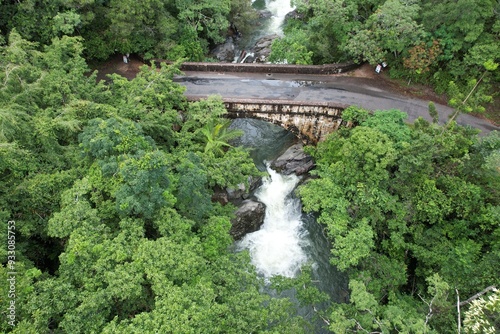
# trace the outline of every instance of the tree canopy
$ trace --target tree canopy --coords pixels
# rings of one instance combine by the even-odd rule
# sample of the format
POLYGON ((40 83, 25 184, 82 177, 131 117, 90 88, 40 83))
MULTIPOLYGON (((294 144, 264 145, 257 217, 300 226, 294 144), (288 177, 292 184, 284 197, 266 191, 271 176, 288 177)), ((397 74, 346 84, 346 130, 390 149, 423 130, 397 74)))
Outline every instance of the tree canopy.
MULTIPOLYGON (((361 123, 356 128, 336 132, 311 151, 317 162, 316 178, 302 186, 299 190, 305 210, 319 212, 318 220, 326 226, 327 233, 332 242, 331 263, 349 275, 350 304, 332 304, 328 317, 331 330, 336 333, 356 332, 455 333, 460 326, 456 319, 463 321, 463 313, 458 314, 456 304, 490 286, 499 286, 499 272, 497 264, 500 259, 499 244, 500 223, 498 190, 500 179, 499 168, 488 163, 497 156, 500 148, 500 137, 496 131, 480 139, 476 131, 453 124, 443 127, 418 119, 411 127, 403 122, 405 115, 398 110, 378 111, 371 116, 365 111, 352 107, 346 111, 345 118, 361 123)), ((487 323, 498 330, 498 309, 486 300, 471 307, 468 302, 461 307, 468 312, 465 330, 471 332, 481 323, 487 323), (484 319, 476 318, 480 307, 490 307, 493 311, 487 312, 484 319)))
POLYGON ((451 106, 456 107, 460 104, 471 112, 483 112, 485 106, 492 101, 492 96, 498 93, 500 55, 499 42, 500 34, 499 4, 496 0, 424 1, 406 0, 356 0, 352 1, 336 0, 292 0, 299 14, 286 22, 284 38, 275 42, 271 54, 273 60, 288 59, 295 60, 310 59, 310 63, 319 64, 347 61, 364 62, 375 65, 385 62, 392 77, 431 85, 440 93, 448 94, 451 106), (457 96, 462 96, 461 100, 457 101, 457 96))
MULTIPOLYGON (((228 248, 233 242, 229 232, 235 207, 230 204, 224 206, 210 200, 215 188, 233 187, 248 182, 248 177, 260 175, 246 150, 230 146, 227 141, 240 133, 228 131, 223 104, 217 97, 194 103, 186 103, 181 86, 171 81, 178 65, 164 66, 159 70, 144 66, 136 78, 130 81, 113 74, 108 84, 96 83, 96 73, 88 75, 88 69, 81 55, 82 45, 79 37, 57 37, 42 52, 13 30, 7 44, 0 47, 0 97, 2 106, 0 148, 0 216, 3 222, 16 221, 16 314, 15 327, 1 320, 0 331, 16 333, 168 333, 239 333, 247 331, 260 332, 300 333, 305 329, 303 321, 294 315, 294 306, 288 299, 273 298, 261 292, 263 282, 250 264, 247 253, 233 253, 228 248)), ((3 262, 0 268, 2 298, 0 304, 5 311, 9 305, 8 267, 3 262)), ((3 227, 1 254, 4 259, 7 254, 7 229, 3 227)))

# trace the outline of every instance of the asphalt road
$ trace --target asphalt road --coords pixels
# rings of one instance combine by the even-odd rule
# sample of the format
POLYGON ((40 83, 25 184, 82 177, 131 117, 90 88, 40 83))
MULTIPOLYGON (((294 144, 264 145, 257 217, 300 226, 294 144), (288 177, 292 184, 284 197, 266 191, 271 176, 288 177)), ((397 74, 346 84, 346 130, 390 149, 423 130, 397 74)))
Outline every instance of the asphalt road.
MULTIPOLYGON (((378 110, 397 109, 408 113, 408 121, 412 121, 419 117, 431 120, 427 110, 429 101, 412 98, 398 94, 385 88, 374 79, 360 78, 345 76, 274 74, 240 73, 185 72, 183 76, 176 76, 175 80, 187 88, 185 95, 203 97, 216 94, 223 97, 251 99, 262 99, 304 101, 330 101, 350 105, 357 105, 370 110, 378 110)), ((462 113, 457 119, 457 123, 464 126, 468 125, 480 129, 484 134, 494 130, 500 131, 500 128, 493 125, 486 120, 462 113)), ((442 105, 436 104, 440 123, 445 123, 453 112, 452 108, 442 105)))

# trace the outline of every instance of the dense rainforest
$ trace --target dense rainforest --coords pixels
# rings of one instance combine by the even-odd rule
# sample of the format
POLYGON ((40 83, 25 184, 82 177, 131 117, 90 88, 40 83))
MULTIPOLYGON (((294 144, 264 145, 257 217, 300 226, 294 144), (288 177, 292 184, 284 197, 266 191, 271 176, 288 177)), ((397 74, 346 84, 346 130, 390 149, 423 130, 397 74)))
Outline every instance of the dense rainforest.
MULTIPOLYGON (((107 83, 97 81, 86 62, 106 58, 117 52, 175 59, 203 60, 209 47, 223 40, 231 22, 244 30, 255 16, 250 1, 76 0, 0 0, 0 236, 2 243, 0 250, 0 332, 18 333, 311 333, 311 321, 297 315, 295 302, 263 293, 264 281, 250 264, 248 252, 231 252, 230 221, 236 207, 211 200, 215 188, 234 187, 259 174, 247 150, 229 145, 239 133, 228 128, 224 107, 219 98, 187 103, 182 87, 172 81, 180 63, 157 70, 144 66, 133 81, 112 74, 107 83)), ((313 177, 297 189, 306 211, 316 215, 331 243, 331 263, 349 277, 349 301, 337 304, 316 288, 311 266, 305 266, 297 279, 276 278, 271 282, 277 291, 295 287, 300 304, 308 308, 332 333, 493 333, 500 330, 500 135, 495 132, 480 137, 474 129, 457 126, 453 119, 443 126, 420 119, 407 125, 404 113, 396 110, 370 112, 351 106, 342 116, 357 126, 340 130, 309 150, 317 165, 313 177)), ((499 2, 476 0, 444 1, 308 1, 296 1, 298 17, 287 22, 284 37, 273 44, 276 59, 298 55, 301 61, 319 63, 354 59, 375 63, 387 61, 393 75, 431 84, 449 92, 450 102, 459 112, 481 111, 498 81, 499 41, 499 2)))
POLYGON ((1 129, 0 192, 2 229, 1 310, 0 332, 23 333, 237 333, 261 331, 300 332, 300 319, 295 317, 288 299, 272 299, 259 292, 261 284, 245 253, 234 254, 227 249, 233 242, 229 234, 230 220, 235 209, 231 204, 224 206, 210 200, 215 187, 232 187, 248 182, 248 176, 260 174, 246 150, 228 146, 227 140, 239 134, 227 128, 228 120, 222 118, 226 110, 217 98, 186 104, 181 86, 171 81, 177 67, 164 66, 160 71, 146 67, 132 82, 114 74, 109 84, 97 83, 95 74, 88 76, 80 39, 75 37, 56 38, 41 51, 12 31, 8 45, 1 47, 0 72, 1 129), (6 321, 11 300, 15 300, 14 327, 6 321), (8 232, 6 222, 14 222, 14 234, 8 232), (15 249, 7 247, 8 234, 15 243, 15 249), (3 262, 9 255, 14 255, 15 262, 3 262), (6 280, 13 277, 15 285, 6 280), (16 299, 7 298, 12 292, 16 299))

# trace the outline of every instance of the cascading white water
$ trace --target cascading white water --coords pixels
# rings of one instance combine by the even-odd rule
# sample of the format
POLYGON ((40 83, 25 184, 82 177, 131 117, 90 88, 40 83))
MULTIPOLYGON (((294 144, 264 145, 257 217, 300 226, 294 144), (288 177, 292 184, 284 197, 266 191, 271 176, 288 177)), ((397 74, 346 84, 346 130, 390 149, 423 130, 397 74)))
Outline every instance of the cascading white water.
POLYGON ((283 35, 283 22, 284 24, 286 14, 294 10, 294 7, 291 6, 290 0, 254 0, 252 5, 255 9, 263 11, 269 11, 272 15, 269 17, 264 17, 257 19, 251 32, 244 34, 237 44, 239 49, 236 53, 236 58, 240 55, 239 51, 252 49, 257 41, 262 37, 272 35, 274 34, 283 35))
POLYGON ((290 0, 266 0, 266 7, 273 15, 270 23, 268 29, 269 33, 275 33, 282 34, 282 25, 285 19, 286 14, 287 14, 295 9, 291 5, 290 0))
POLYGON ((267 170, 269 174, 256 194, 257 198, 266 205, 266 214, 264 222, 260 230, 246 235, 236 246, 240 249, 249 249, 252 263, 257 268, 258 272, 266 277, 277 275, 289 277, 294 277, 300 267, 308 261, 308 257, 304 249, 309 243, 307 236, 307 232, 302 224, 300 203, 298 199, 294 199, 289 196, 299 182, 299 178, 295 175, 285 176, 278 173, 268 167, 267 170))

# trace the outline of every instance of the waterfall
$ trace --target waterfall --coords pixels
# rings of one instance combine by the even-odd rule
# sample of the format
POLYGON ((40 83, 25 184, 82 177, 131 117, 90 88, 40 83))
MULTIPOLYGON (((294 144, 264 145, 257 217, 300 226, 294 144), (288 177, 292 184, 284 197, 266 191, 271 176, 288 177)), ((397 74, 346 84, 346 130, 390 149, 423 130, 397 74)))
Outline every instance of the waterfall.
POLYGON ((238 50, 235 55, 239 56, 241 50, 247 50, 252 49, 256 42, 262 37, 275 34, 283 35, 282 25, 285 19, 286 14, 294 10, 294 7, 291 6, 290 0, 256 0, 252 2, 252 6, 257 10, 267 10, 273 15, 269 17, 262 17, 256 20, 254 28, 248 35, 244 35, 238 42, 238 50))
POLYGON ((266 6, 269 11, 273 14, 271 21, 269 25, 268 30, 270 34, 276 33, 282 36, 282 25, 285 19, 286 14, 287 14, 295 9, 291 5, 290 0, 266 0, 266 6))
POLYGON ((284 176, 267 167, 269 177, 264 180, 263 184, 256 193, 257 198, 266 205, 266 213, 263 225, 260 230, 246 235, 237 245, 238 250, 248 249, 250 253, 252 264, 256 267, 258 272, 268 278, 274 275, 280 275, 293 278, 300 268, 308 259, 305 249, 309 244, 308 234, 301 219, 301 209, 299 200, 290 196, 300 179, 296 175, 284 176))
MULTIPOLYGON (((260 170, 267 170, 269 177, 264 180, 263 185, 253 194, 267 206, 265 220, 260 230, 246 235, 243 239, 235 243, 234 251, 249 250, 251 261, 261 275, 269 282, 268 278, 274 275, 282 275, 288 277, 295 277, 300 267, 306 263, 312 263, 314 284, 322 291, 330 295, 335 302, 346 302, 348 287, 347 276, 340 273, 330 264, 330 244, 325 236, 324 227, 316 222, 314 215, 302 214, 300 200, 291 195, 300 180, 296 175, 284 176, 269 168, 265 161, 273 161, 289 147, 295 143, 295 136, 277 125, 260 120, 252 119, 235 119, 230 128, 243 130, 245 134, 233 143, 251 149, 252 158, 260 170)), ((330 333, 325 327, 325 323, 321 320, 316 321, 311 319, 312 314, 310 306, 297 307, 297 314, 310 322, 313 327, 310 332, 317 334, 330 333)), ((287 297, 296 302, 294 289, 282 292, 278 297, 287 297)), ((277 292, 267 285, 262 290, 277 299, 277 292)), ((318 310, 322 310, 326 305, 317 305, 318 310)))

